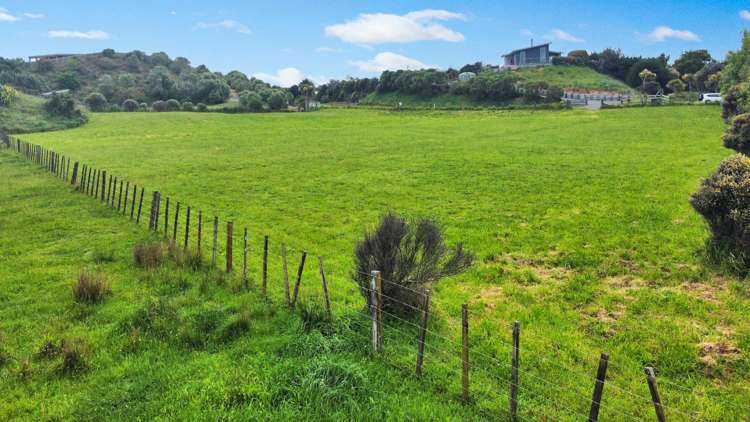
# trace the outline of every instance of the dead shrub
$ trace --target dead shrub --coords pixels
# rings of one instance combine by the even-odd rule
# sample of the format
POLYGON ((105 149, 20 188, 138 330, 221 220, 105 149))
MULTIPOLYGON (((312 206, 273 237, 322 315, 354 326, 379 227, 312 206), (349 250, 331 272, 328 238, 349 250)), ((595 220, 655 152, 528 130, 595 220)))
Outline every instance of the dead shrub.
POLYGON ((154 268, 161 265, 163 263, 165 255, 165 248, 163 242, 159 241, 143 241, 136 244, 133 250, 135 264, 141 267, 148 268, 154 268))
POLYGON ((103 300, 105 296, 111 294, 111 290, 103 273, 82 272, 79 276, 77 283, 73 285, 72 289, 74 300, 79 303, 94 304, 103 300))

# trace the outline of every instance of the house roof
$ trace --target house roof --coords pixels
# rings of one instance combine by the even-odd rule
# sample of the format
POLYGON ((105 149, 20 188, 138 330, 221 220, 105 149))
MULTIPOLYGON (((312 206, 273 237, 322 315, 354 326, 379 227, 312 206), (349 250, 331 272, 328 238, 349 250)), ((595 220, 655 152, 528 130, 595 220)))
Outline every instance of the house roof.
MULTIPOLYGON (((523 48, 520 48, 503 55, 503 57, 510 56, 521 51, 529 50, 530 49, 534 49, 543 46, 548 46, 552 43, 548 42, 547 43, 539 44, 523 48)), ((549 53, 555 53, 553 52, 549 51, 551 52, 549 53)))

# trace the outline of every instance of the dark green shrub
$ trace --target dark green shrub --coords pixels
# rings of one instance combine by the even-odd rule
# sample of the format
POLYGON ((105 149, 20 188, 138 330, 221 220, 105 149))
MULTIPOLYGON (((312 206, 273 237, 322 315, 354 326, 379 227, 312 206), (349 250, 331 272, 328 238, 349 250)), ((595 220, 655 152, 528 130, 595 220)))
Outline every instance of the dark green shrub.
POLYGON ((122 109, 127 112, 134 112, 138 110, 139 106, 138 102, 132 99, 127 99, 123 102, 122 107, 122 109))
POLYGON ((365 233, 364 239, 357 244, 355 250, 355 268, 351 277, 357 282, 368 306, 370 302, 370 273, 374 270, 380 271, 382 279, 383 308, 391 312, 407 315, 415 314, 422 304, 425 285, 429 283, 435 283, 444 277, 457 274, 467 269, 473 262, 473 255, 465 251, 460 243, 451 249, 444 244, 441 228, 433 220, 421 219, 411 222, 393 213, 389 213, 383 216, 378 227, 372 232, 365 233))
POLYGON ((45 111, 52 115, 68 117, 72 117, 80 114, 80 111, 77 110, 75 106, 75 102, 72 96, 66 93, 62 93, 58 94, 53 94, 44 105, 45 111))
POLYGON ((158 112, 162 112, 167 111, 167 104, 166 102, 161 100, 157 100, 152 103, 151 108, 153 111, 158 112))
POLYGON ((196 106, 196 110, 199 112, 204 112, 208 109, 207 108, 206 104, 202 103, 198 103, 196 106))
POLYGON ((159 266, 163 263, 165 255, 165 248, 163 243, 159 241, 144 241, 136 244, 133 251, 135 264, 141 267, 152 268, 159 266))
POLYGON ((185 111, 194 111, 194 107, 193 103, 189 101, 185 101, 182 105, 182 110, 185 111))
POLYGON ((166 107, 168 111, 179 111, 181 107, 180 103, 178 100, 174 99, 170 99, 166 101, 166 107))
POLYGON ((94 304, 99 302, 104 299, 105 296, 111 294, 111 290, 106 280, 105 276, 101 273, 82 272, 78 278, 78 282, 73 285, 72 289, 74 300, 79 303, 90 304, 94 304))
POLYGON ((730 127, 725 132, 722 139, 725 147, 729 148, 746 155, 750 155, 750 113, 744 113, 736 116, 732 119, 730 127))
POLYGON ((286 104, 286 100, 283 94, 275 91, 269 96, 268 101, 269 108, 272 110, 277 111, 281 110, 286 104))
POLYGON ((240 104, 242 108, 248 111, 255 112, 259 112, 263 111, 263 104, 262 99, 258 93, 251 91, 243 91, 240 95, 240 104))
POLYGON ((145 112, 147 112, 149 109, 149 107, 147 103, 143 102, 139 104, 138 111, 145 112))
POLYGON ((711 232, 711 242, 713 247, 718 247, 733 255, 734 259, 747 263, 747 259, 750 255, 750 158, 740 153, 724 160, 716 171, 702 182, 701 188, 692 195, 690 202, 694 209, 703 216, 711 232))
POLYGON ((111 112, 121 112, 122 110, 119 104, 112 104, 111 106, 110 104, 108 111, 111 112))

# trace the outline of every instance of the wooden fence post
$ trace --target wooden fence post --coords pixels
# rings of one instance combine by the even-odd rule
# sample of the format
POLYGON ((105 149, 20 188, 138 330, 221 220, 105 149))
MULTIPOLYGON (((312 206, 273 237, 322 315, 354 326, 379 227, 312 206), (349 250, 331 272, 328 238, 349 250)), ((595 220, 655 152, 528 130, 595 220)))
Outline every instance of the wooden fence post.
POLYGON ((592 398, 588 422, 597 422, 602 397, 608 363, 608 353, 602 353, 600 358, 595 387, 592 398))
POLYGON ((382 309, 383 305, 382 290, 382 283, 381 274, 379 270, 375 279, 376 285, 377 303, 377 321, 378 331, 377 329, 378 337, 378 347, 379 351, 382 347, 383 333, 383 326, 382 309))
POLYGON ((110 185, 110 191, 108 195, 108 201, 107 205, 111 208, 113 208, 114 204, 115 196, 117 188, 117 177, 114 177, 110 176, 110 180, 113 181, 110 185))
POLYGON ((662 406, 660 396, 657 388, 656 379, 654 371, 652 367, 645 367, 644 369, 647 379, 648 384, 655 410, 658 422, 665 422, 666 420, 664 410, 662 406))
POLYGON ((203 256, 202 255, 202 227, 203 223, 202 214, 202 210, 198 210, 198 219, 197 240, 197 252, 199 257, 203 256))
POLYGON ((156 194, 156 204, 154 212, 154 219, 153 232, 158 233, 159 218, 160 214, 161 194, 162 193, 158 192, 156 194))
POLYGON ((291 304, 292 308, 296 307, 296 302, 298 297, 299 289, 304 268, 306 257, 306 253, 307 252, 303 251, 301 256, 301 260, 299 266, 298 265, 297 277, 294 288, 291 304))
POLYGON ((262 270, 262 295, 266 297, 267 291, 267 272, 268 250, 268 244, 269 236, 265 234, 264 239, 263 253, 262 270))
POLYGON ((190 221, 191 209, 189 205, 186 210, 186 219, 185 230, 184 245, 184 249, 187 250, 188 249, 189 241, 189 235, 190 221))
POLYGON ((72 174, 71 181, 70 180, 71 185, 75 185, 77 180, 78 173, 78 169, 79 163, 76 161, 73 166, 73 170, 72 174))
POLYGON ((371 270, 370 289, 370 304, 371 322, 372 348, 374 353, 379 352, 380 348, 377 316, 378 300, 376 290, 376 278, 380 276, 380 271, 371 270))
POLYGON ((169 211, 170 198, 167 195, 165 204, 164 225, 164 238, 167 239, 169 238, 168 235, 169 211))
MULTIPOLYGON (((102 173, 101 187, 100 198, 99 198, 101 202, 105 201, 106 188, 107 184, 107 174, 106 170, 103 170, 102 173)), ((110 182, 111 180, 111 175, 110 177, 110 182)))
POLYGON ((289 282, 287 261, 286 248, 285 244, 281 243, 281 250, 282 268, 284 281, 285 295, 287 306, 291 307, 290 287, 289 282))
POLYGON ((133 220, 134 216, 135 204, 137 193, 137 186, 138 185, 134 184, 134 189, 133 193, 132 200, 130 215, 130 219, 133 220))
MULTIPOLYGON (((70 157, 68 157, 67 160, 67 162, 65 174, 65 179, 66 181, 70 180, 68 178, 70 174, 70 157)), ((75 184, 75 181, 74 181, 70 184, 75 184)))
POLYGON ((142 187, 141 190, 139 202, 138 211, 136 219, 136 223, 139 224, 142 208, 144 193, 144 187, 142 187))
POLYGON ((248 230, 246 226, 244 229, 243 243, 244 241, 243 258, 243 281, 245 290, 249 290, 248 273, 248 230))
POLYGON ((227 236, 226 259, 226 272, 228 273, 232 272, 233 268, 233 261, 232 263, 233 253, 232 249, 233 243, 233 222, 228 220, 227 225, 227 236))
POLYGON ((462 385, 463 399, 464 403, 468 403, 470 399, 469 392, 469 349, 468 328, 469 330, 468 321, 468 306, 465 302, 462 306, 462 385))
POLYGON ((419 337, 418 346, 416 366, 416 377, 422 377, 422 372, 426 334, 428 326, 429 310, 431 296, 431 292, 427 289, 423 299, 422 314, 419 337))
POLYGON ((155 221, 156 203, 158 194, 155 190, 152 194, 152 198, 150 206, 150 213, 149 218, 148 229, 149 231, 153 230, 155 221))
POLYGON ((178 226, 178 221, 180 206, 180 202, 178 201, 175 208, 175 213, 173 227, 173 233, 172 240, 176 245, 177 237, 176 239, 178 226))
POLYGON ((512 339, 513 343, 512 347, 512 357, 510 395, 510 413, 512 421, 517 420, 518 390, 519 385, 518 376, 519 365, 520 329, 520 322, 515 320, 513 326, 512 339))
POLYGON ((122 214, 126 216, 128 200, 129 188, 129 181, 126 182, 125 195, 123 205, 122 214))
POLYGON ((101 174, 101 172, 97 169, 96 171, 95 169, 96 176, 96 180, 94 186, 92 186, 91 193, 94 198, 94 199, 98 199, 99 186, 99 182, 101 174))
POLYGON ((120 183, 118 199, 117 207, 118 213, 119 213, 121 209, 123 196, 122 197, 123 191, 123 185, 124 183, 122 179, 121 178, 120 183))
POLYGON ((212 254, 212 266, 216 266, 217 253, 218 231, 218 217, 216 216, 214 217, 213 226, 213 231, 212 254))
POLYGON ((328 290, 326 277, 323 262, 322 256, 318 256, 319 270, 321 278, 325 306, 327 315, 329 320, 332 320, 332 316, 328 290))

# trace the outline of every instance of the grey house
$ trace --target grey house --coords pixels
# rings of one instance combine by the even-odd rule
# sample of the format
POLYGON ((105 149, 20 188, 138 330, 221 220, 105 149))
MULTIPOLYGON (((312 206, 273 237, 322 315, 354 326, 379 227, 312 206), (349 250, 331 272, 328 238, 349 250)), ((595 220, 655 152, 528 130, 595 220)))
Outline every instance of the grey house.
POLYGON ((530 66, 546 65, 551 64, 552 57, 561 56, 560 52, 549 51, 549 47, 550 43, 545 43, 543 44, 535 45, 525 48, 515 50, 503 56, 504 60, 504 66, 512 68, 530 66))

